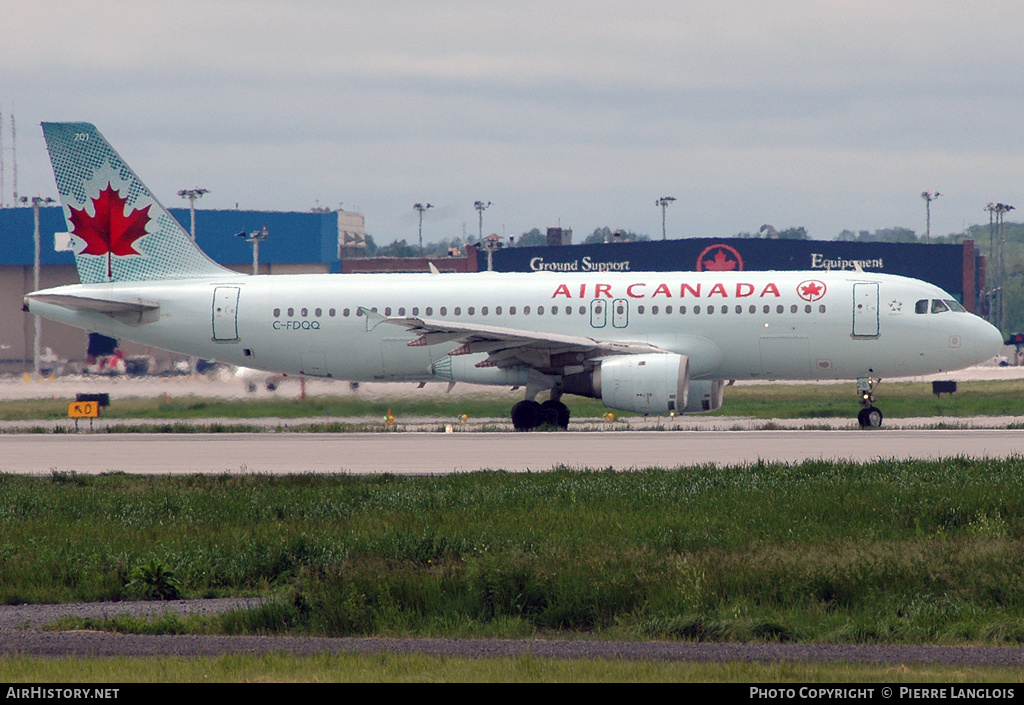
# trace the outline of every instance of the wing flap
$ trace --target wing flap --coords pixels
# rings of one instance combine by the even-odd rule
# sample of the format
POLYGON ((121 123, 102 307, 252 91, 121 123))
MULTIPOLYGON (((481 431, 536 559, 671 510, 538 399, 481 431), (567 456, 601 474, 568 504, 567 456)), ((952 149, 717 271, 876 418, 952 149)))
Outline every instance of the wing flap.
POLYGON ((380 322, 402 327, 419 336, 407 344, 411 346, 434 345, 450 342, 458 344, 448 354, 455 355, 487 353, 488 357, 476 366, 505 366, 523 365, 540 370, 557 370, 568 364, 578 366, 586 361, 611 355, 661 353, 669 351, 644 343, 604 341, 586 337, 479 324, 410 317, 381 318, 380 322))

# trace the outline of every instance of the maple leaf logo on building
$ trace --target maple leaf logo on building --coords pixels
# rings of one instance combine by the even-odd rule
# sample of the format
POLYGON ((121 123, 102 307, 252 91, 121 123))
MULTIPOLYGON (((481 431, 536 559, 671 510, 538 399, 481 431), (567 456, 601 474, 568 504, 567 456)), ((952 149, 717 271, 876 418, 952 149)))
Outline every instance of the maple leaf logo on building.
POLYGON ((695 271, 739 271, 743 269, 743 263, 742 258, 737 250, 729 245, 717 244, 705 248, 698 257, 695 271))
POLYGON ((69 208, 73 234, 81 238, 86 242, 86 246, 80 254, 97 255, 107 255, 108 278, 112 278, 111 256, 142 255, 133 247, 136 241, 147 234, 146 227, 150 219, 149 212, 151 205, 141 209, 133 209, 130 214, 125 214, 127 202, 108 181, 108 186, 100 192, 98 197, 92 199, 95 215, 90 216, 85 209, 69 208))

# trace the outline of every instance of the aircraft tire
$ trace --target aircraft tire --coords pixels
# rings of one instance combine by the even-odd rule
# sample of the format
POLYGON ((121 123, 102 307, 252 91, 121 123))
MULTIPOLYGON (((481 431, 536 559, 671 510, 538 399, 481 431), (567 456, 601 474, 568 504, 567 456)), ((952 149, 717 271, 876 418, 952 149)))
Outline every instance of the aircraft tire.
POLYGON ((570 411, 566 405, 559 401, 549 400, 540 404, 541 422, 557 428, 567 429, 570 417, 570 411))
POLYGON ((863 409, 859 412, 858 417, 859 424, 863 428, 876 428, 882 426, 883 414, 878 408, 872 406, 863 409))
POLYGON ((527 431, 539 425, 542 421, 541 405, 535 401, 529 400, 525 400, 518 403, 512 408, 511 417, 515 431, 527 431))

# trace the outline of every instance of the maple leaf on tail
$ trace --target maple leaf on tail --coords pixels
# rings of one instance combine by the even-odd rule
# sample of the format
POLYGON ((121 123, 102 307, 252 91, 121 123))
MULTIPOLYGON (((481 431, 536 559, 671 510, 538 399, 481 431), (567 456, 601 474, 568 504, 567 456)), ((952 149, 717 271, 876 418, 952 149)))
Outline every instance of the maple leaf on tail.
POLYGON ((150 219, 149 213, 150 205, 140 209, 133 209, 130 214, 125 215, 126 201, 108 181, 108 186, 100 192, 98 197, 92 199, 95 213, 92 217, 83 209, 69 208, 73 234, 81 238, 86 242, 86 247, 80 254, 99 255, 107 254, 108 278, 112 278, 111 256, 142 255, 133 247, 136 241, 147 234, 146 227, 150 219))

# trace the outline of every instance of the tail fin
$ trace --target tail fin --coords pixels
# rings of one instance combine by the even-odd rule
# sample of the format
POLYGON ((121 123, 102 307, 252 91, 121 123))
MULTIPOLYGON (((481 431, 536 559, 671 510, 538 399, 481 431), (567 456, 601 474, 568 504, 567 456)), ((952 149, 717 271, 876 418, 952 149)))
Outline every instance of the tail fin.
POLYGON ((81 282, 88 283, 237 276, 205 255, 91 123, 42 123, 43 131, 68 225, 68 231, 73 234, 76 263, 81 282))

